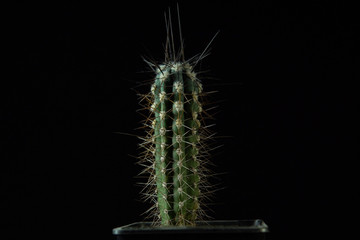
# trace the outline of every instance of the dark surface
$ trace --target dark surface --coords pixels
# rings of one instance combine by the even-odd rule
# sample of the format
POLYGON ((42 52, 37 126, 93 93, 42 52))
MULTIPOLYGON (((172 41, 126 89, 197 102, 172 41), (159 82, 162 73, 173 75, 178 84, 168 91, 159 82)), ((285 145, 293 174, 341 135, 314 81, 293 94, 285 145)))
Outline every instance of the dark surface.
MULTIPOLYGON (((268 1, 193 1, 180 3, 186 58, 190 57, 202 51, 215 33, 221 31, 212 45, 212 54, 200 64, 198 70, 208 70, 203 79, 205 91, 219 90, 214 100, 220 100, 215 129, 220 135, 233 137, 216 139, 223 147, 213 155, 214 171, 228 173, 212 180, 227 188, 216 193, 207 213, 216 219, 263 219, 269 226, 274 239, 307 239, 311 236, 323 237, 352 227, 341 228, 342 223, 353 223, 352 218, 358 217, 355 198, 358 193, 356 177, 358 170, 356 137, 358 133, 357 100, 358 90, 355 86, 354 67, 356 8, 344 2, 312 1, 308 4, 303 1, 279 4, 268 1)), ((52 237, 62 239, 113 239, 112 228, 144 220, 142 214, 150 205, 140 202, 139 189, 133 185, 140 180, 133 178, 141 169, 129 155, 137 155, 139 140, 135 137, 116 134, 112 132, 143 133, 136 129, 143 117, 134 111, 139 108, 136 94, 131 88, 153 77, 140 57, 144 55, 163 60, 163 44, 165 40, 164 12, 168 6, 175 7, 175 1, 156 1, 123 3, 62 1, 55 4, 25 2, 3 10, 9 13, 2 36, 7 42, 3 47, 12 53, 5 61, 11 63, 10 76, 2 77, 1 138, 1 177, 0 206, 1 218, 5 220, 1 228, 10 232, 10 239, 52 237)), ((147 87, 138 87, 137 91, 148 92, 147 87)))

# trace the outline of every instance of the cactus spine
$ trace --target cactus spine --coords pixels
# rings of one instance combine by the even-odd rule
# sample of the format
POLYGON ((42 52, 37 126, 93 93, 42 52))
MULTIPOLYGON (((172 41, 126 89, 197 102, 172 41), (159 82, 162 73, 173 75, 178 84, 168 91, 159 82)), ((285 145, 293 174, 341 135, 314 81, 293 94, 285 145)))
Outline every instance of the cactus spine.
POLYGON ((205 214, 201 208, 200 200, 204 197, 204 193, 209 192, 206 184, 207 172, 205 164, 208 157, 208 149, 205 144, 206 139, 210 138, 211 134, 208 128, 203 126, 203 113, 207 114, 202 107, 201 100, 204 95, 202 85, 193 69, 199 61, 208 54, 206 50, 198 57, 185 61, 180 29, 181 52, 176 57, 169 11, 169 19, 166 23, 167 27, 167 38, 165 56, 165 63, 159 65, 154 62, 148 62, 149 66, 153 69, 156 75, 149 94, 141 95, 141 103, 145 109, 150 109, 150 115, 145 121, 145 125, 150 127, 142 145, 145 149, 140 158, 140 163, 147 167, 143 172, 150 172, 150 177, 145 187, 145 197, 156 204, 150 209, 162 226, 171 225, 195 225, 195 221, 205 214))

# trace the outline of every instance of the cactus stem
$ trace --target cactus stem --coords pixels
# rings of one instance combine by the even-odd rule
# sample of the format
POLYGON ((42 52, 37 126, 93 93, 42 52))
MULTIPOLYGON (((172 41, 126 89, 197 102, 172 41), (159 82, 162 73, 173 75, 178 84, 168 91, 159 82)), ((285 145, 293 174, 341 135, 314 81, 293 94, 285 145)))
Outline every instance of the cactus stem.
MULTIPOLYGON (((138 145, 145 150, 141 154, 141 166, 146 167, 141 173, 151 174, 145 186, 147 188, 143 193, 146 199, 156 203, 148 212, 154 214, 155 220, 163 225, 195 225, 196 220, 206 215, 202 209, 202 201, 210 191, 206 182, 208 172, 206 166, 208 162, 209 152, 217 148, 208 146, 206 142, 214 136, 209 129, 210 125, 206 126, 204 120, 212 117, 207 111, 212 108, 203 103, 203 98, 210 93, 203 92, 203 87, 195 68, 200 61, 209 54, 208 48, 218 33, 214 36, 201 54, 185 61, 184 55, 183 42, 180 29, 180 35, 181 49, 176 56, 170 12, 165 14, 167 37, 165 47, 165 63, 161 64, 145 60, 154 71, 155 75, 154 81, 151 85, 148 94, 138 94, 142 109, 150 112, 150 116, 145 116, 144 125, 148 130, 146 136, 139 138, 144 142, 138 145)), ((180 28, 180 19, 178 11, 179 27, 180 28)))

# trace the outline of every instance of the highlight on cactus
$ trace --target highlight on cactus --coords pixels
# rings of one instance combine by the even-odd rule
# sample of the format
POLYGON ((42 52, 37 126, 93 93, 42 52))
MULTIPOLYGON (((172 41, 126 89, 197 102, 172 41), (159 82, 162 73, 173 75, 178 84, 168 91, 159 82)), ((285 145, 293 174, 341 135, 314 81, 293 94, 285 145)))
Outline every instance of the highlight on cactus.
POLYGON ((206 167, 209 163, 210 151, 214 149, 209 143, 212 139, 215 133, 210 129, 212 125, 206 125, 205 120, 213 117, 209 112, 213 107, 206 104, 205 98, 211 92, 204 92, 202 83, 195 70, 199 62, 205 57, 209 55, 208 49, 217 34, 212 39, 203 52, 185 61, 183 40, 181 34, 180 16, 178 8, 178 29, 180 41, 180 49, 176 51, 170 10, 165 16, 166 30, 165 61, 161 63, 144 59, 153 71, 155 76, 149 85, 149 92, 145 94, 139 94, 140 104, 148 114, 143 123, 146 130, 145 136, 141 137, 143 142, 139 145, 145 150, 138 156, 140 165, 146 167, 140 174, 148 174, 148 179, 142 192, 144 199, 150 201, 153 205, 146 213, 152 218, 155 225, 167 226, 171 225, 182 226, 187 225, 194 226, 197 220, 203 220, 207 215, 204 209, 206 202, 215 190, 209 183, 208 179, 213 173, 206 167))

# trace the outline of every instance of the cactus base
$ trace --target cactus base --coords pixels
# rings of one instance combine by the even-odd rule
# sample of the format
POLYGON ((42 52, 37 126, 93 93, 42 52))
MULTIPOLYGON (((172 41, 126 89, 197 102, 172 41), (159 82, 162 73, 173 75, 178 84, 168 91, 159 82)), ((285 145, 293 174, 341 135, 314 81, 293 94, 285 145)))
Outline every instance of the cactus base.
POLYGON ((179 227, 171 226, 166 226, 154 227, 151 222, 139 222, 113 229, 113 235, 115 235, 117 240, 126 240, 149 239, 165 240, 166 239, 176 240, 180 239, 193 240, 193 239, 200 240, 204 239, 209 240, 209 239, 216 240, 214 239, 228 240, 232 239, 253 240, 264 240, 268 231, 268 227, 263 221, 258 219, 259 220, 244 220, 240 221, 234 220, 228 221, 224 220, 218 221, 200 221, 196 222, 196 226, 183 226, 179 227))

